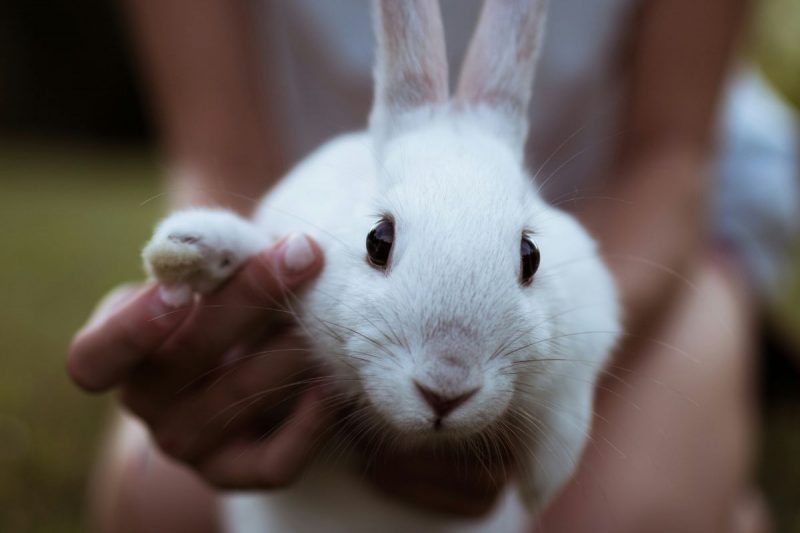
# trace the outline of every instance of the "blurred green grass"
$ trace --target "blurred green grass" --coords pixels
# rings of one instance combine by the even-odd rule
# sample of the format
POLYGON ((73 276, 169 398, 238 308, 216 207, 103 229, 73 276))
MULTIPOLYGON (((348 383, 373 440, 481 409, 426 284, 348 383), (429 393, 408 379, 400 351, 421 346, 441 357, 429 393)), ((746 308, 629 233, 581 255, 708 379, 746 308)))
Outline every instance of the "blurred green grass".
POLYGON ((118 282, 142 277, 138 252, 161 208, 157 201, 144 202, 156 194, 158 169, 151 154, 110 150, 0 145, 0 222, 3 256, 0 266, 2 305, 0 309, 0 532, 80 532, 86 480, 107 402, 81 393, 67 381, 64 367, 65 353, 71 335, 80 326, 99 297, 118 282))
POLYGON ((752 51, 763 72, 772 83, 779 88, 796 109, 800 109, 800 0, 765 0, 760 3, 750 42, 752 51))
MULTIPOLYGON (((770 317, 774 327, 789 344, 787 355, 794 359, 794 364, 774 361, 766 370, 768 381, 763 392, 765 407, 763 414, 760 456, 759 476, 773 510, 776 533, 800 533, 800 389, 796 380, 798 364, 800 364, 800 253, 798 253, 792 275, 787 282, 782 298, 773 310, 770 317)), ((765 0, 759 3, 750 38, 750 50, 752 56, 765 75, 795 109, 800 111, 800 0, 765 0)))

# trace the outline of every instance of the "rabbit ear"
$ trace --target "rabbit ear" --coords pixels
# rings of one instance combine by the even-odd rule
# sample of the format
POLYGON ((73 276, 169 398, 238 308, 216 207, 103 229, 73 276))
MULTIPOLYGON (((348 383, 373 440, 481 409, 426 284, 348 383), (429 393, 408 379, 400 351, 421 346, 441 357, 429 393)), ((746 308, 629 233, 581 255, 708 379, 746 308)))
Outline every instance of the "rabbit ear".
POLYGON ((460 108, 482 108, 491 112, 498 130, 520 149, 524 144, 528 129, 527 116, 533 81, 543 30, 546 0, 486 0, 463 65, 456 97, 456 105, 460 108))
POLYGON ((377 44, 375 72, 375 95, 370 121, 371 128, 379 133, 379 137, 384 138, 401 127, 420 110, 432 111, 439 104, 445 103, 448 98, 448 75, 443 24, 437 0, 375 0, 373 8, 374 25, 377 44))

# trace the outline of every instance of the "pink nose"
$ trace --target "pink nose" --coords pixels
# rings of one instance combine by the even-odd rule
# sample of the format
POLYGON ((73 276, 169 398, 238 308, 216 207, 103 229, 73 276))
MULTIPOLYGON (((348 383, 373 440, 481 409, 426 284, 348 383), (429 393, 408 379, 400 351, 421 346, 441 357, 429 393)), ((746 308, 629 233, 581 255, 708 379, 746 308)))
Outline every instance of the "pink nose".
POLYGON ((438 418, 443 418, 472 397, 480 389, 478 387, 457 395, 446 396, 434 391, 427 387, 415 381, 415 385, 420 392, 422 396, 432 409, 438 418))

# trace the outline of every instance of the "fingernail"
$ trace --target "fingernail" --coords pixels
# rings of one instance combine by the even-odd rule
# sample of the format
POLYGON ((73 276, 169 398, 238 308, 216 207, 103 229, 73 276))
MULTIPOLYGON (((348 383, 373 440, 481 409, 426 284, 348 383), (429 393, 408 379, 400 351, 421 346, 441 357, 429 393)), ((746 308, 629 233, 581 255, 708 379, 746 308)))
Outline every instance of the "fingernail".
POLYGON ((307 237, 301 234, 293 234, 286 241, 281 264, 283 272, 290 275, 296 275, 301 273, 308 269, 316 260, 316 255, 307 237))

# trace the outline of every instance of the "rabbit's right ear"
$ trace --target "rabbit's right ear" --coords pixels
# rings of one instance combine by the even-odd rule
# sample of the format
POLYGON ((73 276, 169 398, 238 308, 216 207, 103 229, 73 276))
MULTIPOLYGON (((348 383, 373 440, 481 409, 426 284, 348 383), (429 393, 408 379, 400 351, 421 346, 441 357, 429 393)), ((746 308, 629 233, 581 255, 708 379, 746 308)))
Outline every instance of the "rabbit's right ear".
POLYGON ((370 118, 370 127, 378 141, 382 142, 412 122, 418 122, 422 116, 427 117, 438 107, 448 101, 448 76, 444 32, 438 0, 374 0, 373 13, 376 42, 375 91, 373 106, 370 118))
POLYGON ((528 126, 527 119, 535 70, 542 38, 546 7, 546 0, 485 0, 484 5, 463 66, 455 100, 457 108, 477 110, 484 113, 498 134, 502 136, 516 149, 521 151, 527 135, 528 126))

